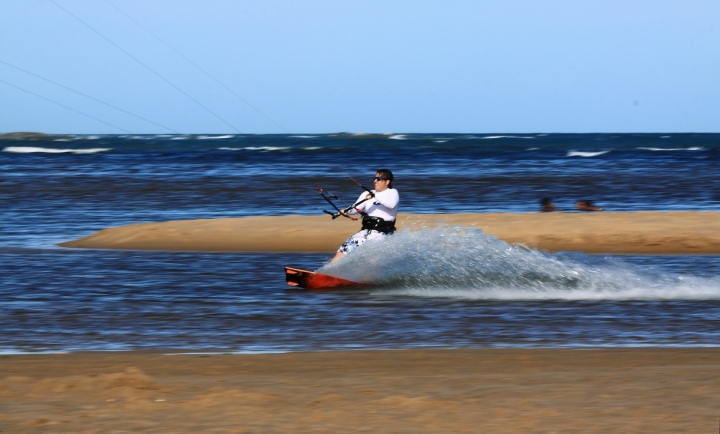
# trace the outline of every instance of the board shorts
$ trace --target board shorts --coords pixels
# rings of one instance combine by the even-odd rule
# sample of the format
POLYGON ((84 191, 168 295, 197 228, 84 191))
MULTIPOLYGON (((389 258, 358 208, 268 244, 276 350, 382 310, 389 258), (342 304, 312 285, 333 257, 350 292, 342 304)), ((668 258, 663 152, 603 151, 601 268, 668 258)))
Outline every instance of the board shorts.
POLYGON ((376 241, 385 238, 388 234, 383 233, 375 230, 368 229, 364 229, 351 236, 341 245, 337 251, 342 253, 347 254, 359 246, 367 241, 376 241))

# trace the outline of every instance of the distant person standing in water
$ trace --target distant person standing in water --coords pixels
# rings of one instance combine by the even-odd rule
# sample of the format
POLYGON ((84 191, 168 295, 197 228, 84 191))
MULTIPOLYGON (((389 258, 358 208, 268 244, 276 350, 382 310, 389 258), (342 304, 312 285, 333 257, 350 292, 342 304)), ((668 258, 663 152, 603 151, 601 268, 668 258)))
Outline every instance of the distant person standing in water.
POLYGON ((580 211, 602 211, 602 207, 594 206, 590 200, 581 200, 576 202, 576 209, 580 211))
POLYGON ((396 229, 395 224, 399 201, 399 193, 392 185, 394 178, 392 172, 387 169, 378 169, 373 180, 374 188, 371 193, 363 192, 355 203, 365 200, 351 211, 362 215, 362 229, 350 237, 341 245, 336 254, 330 262, 334 262, 367 241, 384 239, 387 235, 394 233, 396 229))
POLYGON ((550 212, 558 210, 558 208, 552 203, 552 199, 547 197, 541 199, 541 206, 540 211, 543 212, 550 212))

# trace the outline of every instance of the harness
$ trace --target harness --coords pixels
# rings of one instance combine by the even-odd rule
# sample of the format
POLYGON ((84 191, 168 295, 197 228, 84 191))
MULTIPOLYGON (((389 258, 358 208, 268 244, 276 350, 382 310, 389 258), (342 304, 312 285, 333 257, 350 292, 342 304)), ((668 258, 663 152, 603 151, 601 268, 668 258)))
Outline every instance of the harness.
POLYGON ((374 230, 383 233, 388 234, 392 234, 396 229, 395 225, 395 221, 387 221, 381 218, 377 217, 373 217, 363 213, 362 222, 362 230, 374 230))

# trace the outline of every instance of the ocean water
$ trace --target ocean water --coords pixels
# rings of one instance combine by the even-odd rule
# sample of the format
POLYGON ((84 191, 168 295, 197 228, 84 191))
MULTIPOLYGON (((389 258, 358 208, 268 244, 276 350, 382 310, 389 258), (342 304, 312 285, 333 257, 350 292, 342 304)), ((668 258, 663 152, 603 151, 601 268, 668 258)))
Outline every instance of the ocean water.
POLYGON ((64 249, 54 244, 84 236, 107 227, 166 220, 273 215, 320 215, 328 206, 314 188, 319 185, 339 197, 338 205, 350 204, 362 191, 347 175, 368 186, 377 168, 391 168, 401 197, 401 211, 416 213, 494 212, 537 213, 541 197, 550 197, 565 212, 572 212, 575 200, 587 199, 609 211, 720 211, 720 134, 331 134, 323 135, 153 135, 37 136, 0 140, 0 352, 159 349, 187 351, 255 352, 440 347, 720 346, 720 258, 716 256, 603 256, 569 252, 552 255, 504 243, 475 230, 454 227, 398 233, 384 242, 365 245, 340 263, 325 265, 331 254, 154 252, 64 249), (283 269, 285 265, 315 269, 383 284, 375 289, 331 293, 306 293, 285 286, 283 269))

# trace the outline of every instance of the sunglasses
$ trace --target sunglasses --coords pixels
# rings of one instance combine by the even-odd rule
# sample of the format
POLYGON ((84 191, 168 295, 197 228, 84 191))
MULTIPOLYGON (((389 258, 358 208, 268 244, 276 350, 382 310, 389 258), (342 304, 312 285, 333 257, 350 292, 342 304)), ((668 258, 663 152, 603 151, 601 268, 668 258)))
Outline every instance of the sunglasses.
POLYGON ((389 179, 386 178, 378 177, 374 177, 373 180, 376 181, 385 181, 389 179))

